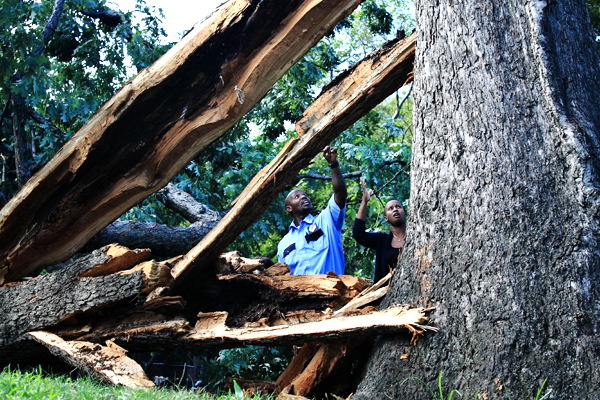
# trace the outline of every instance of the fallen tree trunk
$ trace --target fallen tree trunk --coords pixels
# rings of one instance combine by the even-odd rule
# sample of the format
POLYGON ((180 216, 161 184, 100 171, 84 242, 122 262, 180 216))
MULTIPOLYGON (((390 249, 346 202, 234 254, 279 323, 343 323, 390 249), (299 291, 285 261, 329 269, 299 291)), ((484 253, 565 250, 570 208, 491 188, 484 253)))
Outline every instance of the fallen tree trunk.
POLYGON ((221 217, 220 213, 210 209, 205 205, 198 202, 189 194, 179 189, 170 182, 166 187, 160 190, 157 195, 162 202, 169 208, 178 213, 188 221, 193 223, 189 226, 171 226, 160 224, 135 221, 115 221, 94 236, 81 250, 85 252, 90 252, 98 248, 114 243, 130 248, 147 248, 151 250, 153 255, 157 257, 175 257, 186 253, 191 249, 216 226, 221 217))
POLYGON ((78 314, 97 312, 110 306, 133 299, 141 293, 150 291, 159 286, 168 286, 172 281, 167 261, 160 263, 153 261, 137 264, 148 255, 148 251, 133 251, 116 246, 108 246, 74 262, 63 269, 47 275, 43 275, 25 282, 7 284, 0 288, 0 313, 2 320, 0 327, 0 359, 3 363, 15 357, 18 359, 27 356, 28 346, 22 343, 23 335, 30 331, 54 326, 63 321, 67 323, 78 314))
POLYGON ((244 327, 256 329, 277 325, 294 324, 317 321, 331 317, 332 309, 336 309, 347 303, 368 285, 367 280, 349 276, 330 276, 326 275, 300 276, 287 275, 270 277, 251 274, 231 274, 197 284, 198 290, 204 296, 193 302, 186 302, 180 297, 157 296, 138 307, 120 312, 115 311, 107 318, 91 318, 85 315, 76 315, 66 324, 59 325, 54 328, 46 328, 67 340, 103 341, 112 338, 113 332, 128 331, 145 331, 158 337, 158 341, 169 340, 189 329, 199 320, 198 311, 224 313, 228 316, 227 327, 244 327))
POLYGON ((416 34, 403 40, 390 42, 383 48, 374 52, 335 79, 306 111, 295 127, 300 137, 290 140, 277 156, 255 176, 243 192, 232 204, 232 208, 209 234, 176 265, 172 272, 176 280, 170 291, 173 294, 193 295, 196 291, 192 284, 199 280, 207 267, 245 230, 259 219, 281 190, 328 144, 344 130, 392 93, 399 87, 412 79, 413 64, 416 34))
POLYGON ((88 240, 131 207, 162 187, 195 156, 228 130, 263 97, 276 81, 323 36, 359 4, 362 0, 294 0, 283 2, 267 2, 256 0, 236 0, 228 3, 188 34, 153 65, 142 72, 102 106, 86 124, 11 200, 0 212, 0 283, 13 281, 40 268, 66 259, 83 246, 88 240))

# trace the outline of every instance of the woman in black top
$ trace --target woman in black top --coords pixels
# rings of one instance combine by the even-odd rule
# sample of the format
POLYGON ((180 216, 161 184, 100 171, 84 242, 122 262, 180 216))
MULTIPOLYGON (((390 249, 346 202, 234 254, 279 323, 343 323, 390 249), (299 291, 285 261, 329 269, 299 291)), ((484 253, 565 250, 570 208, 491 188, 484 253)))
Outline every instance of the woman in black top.
POLYGON ((367 190, 365 182, 361 179, 361 183, 363 190, 363 198, 356 217, 353 229, 353 237, 359 244, 376 250, 374 282, 376 282, 384 277, 390 270, 395 268, 402 250, 406 233, 406 213, 401 203, 397 200, 391 200, 385 206, 384 210, 385 220, 390 224, 390 233, 376 232, 366 232, 366 217, 368 205, 372 192, 367 190))

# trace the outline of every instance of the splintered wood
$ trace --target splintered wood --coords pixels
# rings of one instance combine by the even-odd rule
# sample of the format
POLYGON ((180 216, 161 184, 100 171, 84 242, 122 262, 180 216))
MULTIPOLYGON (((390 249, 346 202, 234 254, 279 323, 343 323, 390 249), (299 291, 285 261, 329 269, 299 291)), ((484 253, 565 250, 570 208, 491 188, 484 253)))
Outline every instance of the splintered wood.
POLYGON ((310 341, 334 340, 342 338, 407 331, 411 329, 433 329, 426 326, 427 319, 422 309, 411 309, 407 307, 394 307, 383 311, 331 318, 324 316, 321 321, 259 328, 245 328, 233 329, 226 326, 224 322, 226 315, 205 315, 201 314, 193 332, 175 340, 189 342, 188 348, 195 348, 201 343, 201 347, 215 347, 219 348, 238 347, 249 344, 256 345, 283 345, 300 344, 310 341))
POLYGON ((380 49, 370 54, 334 80, 304 113, 302 119, 295 125, 299 136, 290 140, 273 160, 258 173, 233 203, 233 207, 201 242, 186 254, 173 269, 175 280, 170 290, 171 294, 184 295, 195 290, 193 283, 205 270, 241 233, 258 220, 276 197, 284 188, 322 149, 353 123, 395 91, 402 85, 412 80, 416 33, 403 40, 390 42, 380 49))
POLYGON ((28 181, 0 212, 0 283, 14 281, 43 267, 69 258, 97 233, 133 206, 163 187, 200 152, 220 137, 258 103, 287 70, 360 4, 362 0, 319 0, 257 1, 237 0, 230 1, 192 30, 155 63, 141 72, 110 98, 40 171, 28 181))
POLYGON ((47 347, 50 352, 67 363, 87 373, 91 376, 99 378, 107 383, 137 388, 151 388, 155 386, 153 382, 148 379, 140 365, 133 360, 126 356, 126 350, 109 341, 104 346, 94 343, 80 341, 76 342, 68 342, 51 333, 40 331, 35 331, 27 333, 35 340, 47 347))
MULTIPOLYGON (((94 235, 129 208, 162 187, 195 156, 222 135, 258 102, 284 72, 359 4, 362 0, 291 0, 287 2, 266 2, 238 0, 229 2, 148 69, 139 74, 102 107, 60 152, 0 211, 0 283, 10 282, 0 287, 0 368, 40 349, 112 384, 140 387, 152 386, 124 351, 157 351, 171 349, 220 349, 250 345, 300 345, 304 343, 324 342, 310 347, 285 377, 291 398, 314 391, 331 371, 342 367, 345 354, 368 336, 386 333, 405 333, 414 337, 430 329, 424 309, 398 305, 379 312, 377 306, 387 291, 387 279, 370 288, 367 280, 341 275, 290 276, 288 266, 279 263, 257 274, 262 263, 235 253, 221 254, 246 229, 258 219, 287 184, 335 137, 412 77, 416 35, 400 41, 392 41, 337 77, 305 112, 296 125, 298 136, 289 141, 275 158, 257 174, 218 223, 200 242, 185 254, 166 261, 146 260, 149 252, 110 245, 97 250, 58 271, 23 282, 15 281, 45 266, 70 257, 94 235)), ((213 214, 210 224, 221 216, 213 214)))

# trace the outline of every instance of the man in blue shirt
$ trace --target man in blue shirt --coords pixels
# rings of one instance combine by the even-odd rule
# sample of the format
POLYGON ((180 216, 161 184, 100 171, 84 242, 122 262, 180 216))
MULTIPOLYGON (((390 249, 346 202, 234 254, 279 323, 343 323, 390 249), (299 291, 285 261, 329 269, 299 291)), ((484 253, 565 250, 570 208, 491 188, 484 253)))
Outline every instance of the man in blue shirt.
MULTIPOLYGON (((278 261, 286 264, 290 267, 292 275, 302 275, 325 274, 331 270, 339 275, 344 274, 345 265, 341 234, 346 208, 347 188, 337 160, 337 148, 328 146, 323 151, 324 157, 327 161, 331 170, 333 192, 327 207, 316 217, 311 215, 312 204, 305 192, 299 189, 292 190, 285 199, 285 208, 293 219, 288 232, 278 245, 278 261)), ((266 265, 273 263, 268 259, 263 259, 266 265)))

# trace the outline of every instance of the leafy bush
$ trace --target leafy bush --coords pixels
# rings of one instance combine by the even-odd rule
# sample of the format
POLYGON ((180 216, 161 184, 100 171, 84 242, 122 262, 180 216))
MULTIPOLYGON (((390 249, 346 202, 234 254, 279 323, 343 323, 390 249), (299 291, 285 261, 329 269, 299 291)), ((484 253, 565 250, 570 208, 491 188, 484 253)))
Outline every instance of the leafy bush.
POLYGON ((201 366, 201 377, 202 381, 201 385, 207 389, 213 391, 223 386, 226 379, 230 377, 241 379, 254 380, 276 380, 285 369, 289 363, 292 357, 292 349, 287 347, 275 347, 247 346, 249 347, 224 350, 219 351, 218 356, 213 358, 205 357, 201 366))

